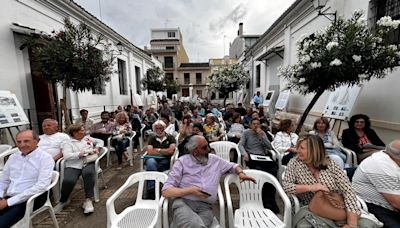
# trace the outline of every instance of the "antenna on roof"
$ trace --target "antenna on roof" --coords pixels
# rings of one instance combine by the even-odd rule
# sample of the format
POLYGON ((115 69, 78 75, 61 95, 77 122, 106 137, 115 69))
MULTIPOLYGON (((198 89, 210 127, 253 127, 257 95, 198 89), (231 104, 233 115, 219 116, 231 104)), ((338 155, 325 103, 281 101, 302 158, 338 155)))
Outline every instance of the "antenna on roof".
POLYGON ((168 23, 171 21, 169 19, 165 19, 164 25, 166 29, 168 27, 168 23))
POLYGON ((101 5, 101 0, 97 1, 99 2, 99 12, 100 20, 102 20, 102 16, 101 5))

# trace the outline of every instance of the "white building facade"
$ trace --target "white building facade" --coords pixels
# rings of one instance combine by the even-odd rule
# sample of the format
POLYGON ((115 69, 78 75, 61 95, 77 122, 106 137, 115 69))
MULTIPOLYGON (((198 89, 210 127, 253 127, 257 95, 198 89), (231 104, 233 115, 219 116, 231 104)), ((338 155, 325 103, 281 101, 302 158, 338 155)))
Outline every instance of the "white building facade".
MULTIPOLYGON (((297 61, 296 41, 304 34, 308 35, 323 29, 331 23, 330 19, 333 20, 333 15, 329 19, 323 16, 318 16, 318 11, 314 8, 312 0, 297 0, 286 10, 246 53, 242 63, 250 72, 252 79, 251 83, 252 91, 260 91, 263 96, 270 90, 275 90, 274 101, 281 90, 285 88, 287 82, 278 76, 278 67, 283 66, 294 65, 297 61)), ((400 85, 400 67, 382 79, 374 79, 368 82, 364 83, 352 111, 353 114, 362 113, 368 115, 371 119, 372 126, 387 144, 400 136, 400 120, 398 117, 400 113, 400 91, 397 86, 400 85)), ((329 0, 321 12, 330 13, 337 12, 337 16, 342 16, 346 18, 350 18, 355 10, 363 10, 365 17, 368 21, 369 26, 373 26, 382 11, 396 19, 400 19, 400 2, 396 0, 381 1, 386 3, 386 5, 379 5, 379 0, 329 0)), ((314 94, 303 96, 293 91, 288 102, 287 111, 295 113, 302 114, 305 109, 311 100, 314 94)), ((306 125, 311 125, 316 117, 321 116, 330 93, 328 90, 319 99, 311 111, 306 121, 306 125)), ((341 125, 342 129, 347 128, 347 122, 341 125)), ((399 44, 399 39, 394 43, 399 44)))
POLYGON ((110 111, 115 110, 118 105, 126 105, 131 104, 134 94, 141 94, 142 100, 146 104, 145 95, 141 90, 140 82, 148 69, 154 66, 157 61, 144 51, 133 44, 72 1, 68 0, 53 0, 49 1, 39 0, 4 0, 2 4, 0 16, 0 66, 0 90, 8 90, 16 94, 23 108, 28 112, 33 129, 37 129, 43 118, 57 116, 57 105, 62 96, 62 91, 60 86, 49 84, 34 72, 34 64, 31 60, 29 52, 27 48, 20 50, 21 45, 27 36, 37 33, 51 34, 53 30, 58 31, 63 29, 63 19, 68 18, 75 24, 82 22, 86 23, 95 35, 102 34, 107 43, 111 43, 115 58, 114 72, 110 80, 102 90, 97 92, 89 91, 78 93, 68 91, 68 105, 72 110, 72 115, 75 120, 79 115, 79 109, 84 108, 89 110, 89 116, 98 116, 104 109, 110 111), (123 47, 118 51, 117 46, 123 47))

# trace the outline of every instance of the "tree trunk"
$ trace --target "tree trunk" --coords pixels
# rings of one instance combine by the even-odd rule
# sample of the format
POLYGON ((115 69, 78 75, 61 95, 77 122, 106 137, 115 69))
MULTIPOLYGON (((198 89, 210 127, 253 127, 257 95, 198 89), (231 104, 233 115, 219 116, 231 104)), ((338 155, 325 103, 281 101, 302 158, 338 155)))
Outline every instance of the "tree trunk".
POLYGON ((226 106, 226 101, 227 97, 228 97, 226 93, 224 95, 223 107, 225 108, 226 106))
POLYGON ((311 101, 307 107, 302 115, 300 120, 295 131, 296 134, 299 134, 301 131, 303 125, 309 113, 319 98, 323 93, 325 90, 325 88, 324 88, 322 89, 321 89, 316 93, 311 101))
POLYGON ((63 100, 61 102, 61 109, 63 110, 65 123, 65 129, 67 129, 71 124, 71 123, 68 110, 67 105, 67 89, 64 85, 63 87, 63 100))

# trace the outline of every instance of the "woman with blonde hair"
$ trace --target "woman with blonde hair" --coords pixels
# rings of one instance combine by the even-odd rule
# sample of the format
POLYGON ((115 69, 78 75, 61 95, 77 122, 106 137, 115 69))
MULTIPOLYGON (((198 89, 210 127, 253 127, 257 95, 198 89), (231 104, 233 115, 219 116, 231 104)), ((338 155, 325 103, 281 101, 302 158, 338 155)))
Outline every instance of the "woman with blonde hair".
POLYGON ((118 165, 117 170, 121 170, 122 168, 122 159, 123 153, 125 157, 127 159, 128 159, 128 155, 124 153, 126 149, 129 145, 129 138, 128 138, 132 133, 132 126, 129 120, 127 113, 122 111, 117 114, 115 118, 115 124, 113 132, 113 136, 111 144, 115 148, 118 160, 118 165))
POLYGON ((308 134, 299 137, 296 147, 298 156, 290 160, 287 167, 283 181, 283 188, 288 195, 296 195, 300 202, 301 209, 295 215, 293 219, 293 227, 320 227, 318 226, 325 223, 324 227, 334 228, 339 227, 349 228, 364 227, 376 227, 371 221, 363 218, 359 218, 360 210, 357 204, 357 199, 348 177, 332 159, 326 155, 324 145, 322 139, 315 135, 308 134), (326 195, 332 192, 340 193, 344 200, 345 219, 337 221, 316 215, 315 211, 312 213, 308 207, 314 196, 319 192, 326 195))
POLYGON ((340 147, 340 143, 337 138, 335 133, 331 130, 330 129, 329 130, 330 126, 328 119, 325 117, 321 117, 317 119, 316 119, 313 126, 313 130, 308 133, 312 134, 317 135, 323 140, 324 146, 328 155, 334 160, 343 168, 344 168, 344 163, 346 160, 346 155, 342 153, 340 147))

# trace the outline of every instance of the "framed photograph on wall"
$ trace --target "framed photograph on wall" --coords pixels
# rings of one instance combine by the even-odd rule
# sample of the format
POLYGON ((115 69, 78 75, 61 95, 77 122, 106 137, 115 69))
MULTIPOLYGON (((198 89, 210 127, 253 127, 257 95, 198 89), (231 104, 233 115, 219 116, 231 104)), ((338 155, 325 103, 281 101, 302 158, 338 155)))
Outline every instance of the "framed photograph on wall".
POLYGON ((268 90, 265 96, 265 100, 264 98, 263 103, 262 105, 265 107, 269 107, 270 105, 275 91, 271 90, 269 92, 268 90))

